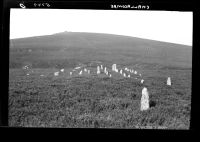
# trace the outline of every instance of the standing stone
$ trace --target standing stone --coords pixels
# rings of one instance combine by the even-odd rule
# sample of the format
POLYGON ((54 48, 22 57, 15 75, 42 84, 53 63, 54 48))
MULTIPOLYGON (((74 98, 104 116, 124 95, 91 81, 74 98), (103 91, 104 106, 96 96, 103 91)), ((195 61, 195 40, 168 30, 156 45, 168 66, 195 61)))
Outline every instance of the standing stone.
POLYGON ((144 80, 142 78, 141 82, 143 85, 144 80))
POLYGON ((149 94, 146 87, 144 87, 142 91, 141 104, 140 110, 142 111, 150 109, 149 108, 149 94))
POLYGON ((126 77, 126 74, 124 72, 124 77, 126 77))
POLYGON ((116 72, 118 72, 118 70, 116 64, 113 64, 112 66, 112 70, 116 72))
POLYGON ((112 70, 115 71, 116 69, 116 64, 113 64, 112 66, 112 70))
POLYGON ((79 73, 80 76, 82 73, 82 69, 79 73))
POLYGON ((72 72, 70 72, 70 77, 72 74, 72 72))
POLYGON ((101 67, 97 66, 97 74, 100 74, 100 68, 101 67))
POLYGON ((169 76, 167 80, 167 85, 170 86, 171 86, 171 78, 169 76))
POLYGON ((137 74, 137 71, 133 72, 136 74, 137 74))
POLYGON ((101 69, 103 70, 103 65, 101 65, 101 69))
POLYGON ((59 72, 55 72, 54 75, 54 76, 58 76, 59 74, 59 72))
POLYGON ((120 71, 120 74, 122 74, 122 68, 120 71))
POLYGON ((104 71, 105 74, 107 72, 107 68, 105 66, 104 71))

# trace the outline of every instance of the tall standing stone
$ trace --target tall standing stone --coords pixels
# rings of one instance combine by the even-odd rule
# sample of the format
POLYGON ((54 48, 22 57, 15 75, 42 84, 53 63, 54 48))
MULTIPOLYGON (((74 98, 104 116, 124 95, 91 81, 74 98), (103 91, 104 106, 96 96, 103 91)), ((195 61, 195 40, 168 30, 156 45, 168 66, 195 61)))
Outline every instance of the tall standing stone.
POLYGON ((97 74, 100 74, 100 68, 101 67, 97 66, 97 74))
POLYGON ((105 66, 104 71, 105 74, 107 72, 107 68, 105 66))
POLYGON ((144 87, 142 91, 141 104, 140 110, 142 111, 150 109, 149 108, 149 94, 146 87, 144 87))
POLYGON ((112 70, 115 71, 116 69, 116 64, 113 64, 112 66, 112 70))
POLYGON ((169 76, 167 80, 167 85, 170 86, 171 86, 171 78, 169 76))

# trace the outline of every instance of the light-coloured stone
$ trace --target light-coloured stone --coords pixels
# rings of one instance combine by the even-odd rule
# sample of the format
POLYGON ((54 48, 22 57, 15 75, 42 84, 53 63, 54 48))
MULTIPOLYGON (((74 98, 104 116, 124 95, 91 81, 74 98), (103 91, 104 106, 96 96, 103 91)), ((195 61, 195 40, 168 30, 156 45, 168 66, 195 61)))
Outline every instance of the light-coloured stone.
POLYGON ((78 69, 82 67, 76 67, 73 69, 78 69))
POLYGON ((134 74, 137 74, 137 71, 135 71, 134 74))
POLYGON ((105 74, 107 72, 107 68, 105 66, 104 71, 105 74))
POLYGON ((116 69, 116 64, 113 64, 112 66, 112 70, 115 71, 116 69))
POLYGON ((54 72, 54 76, 58 76, 59 74, 59 72, 54 72))
POLYGON ((150 109, 149 108, 149 95, 148 91, 146 87, 144 87, 142 91, 141 104, 140 110, 142 111, 150 109))
POLYGON ((167 85, 170 86, 171 86, 171 78, 169 76, 167 79, 167 85))
POLYGON ((120 71, 120 74, 122 74, 122 68, 120 71))
POLYGON ((97 74, 100 74, 100 68, 101 67, 97 66, 97 74))
POLYGON ((118 72, 117 66, 118 65, 114 64, 112 66, 112 71, 118 72))
POLYGON ((101 69, 103 70, 103 65, 101 65, 101 69))
POLYGON ((79 75, 82 75, 82 69, 79 73, 79 75))

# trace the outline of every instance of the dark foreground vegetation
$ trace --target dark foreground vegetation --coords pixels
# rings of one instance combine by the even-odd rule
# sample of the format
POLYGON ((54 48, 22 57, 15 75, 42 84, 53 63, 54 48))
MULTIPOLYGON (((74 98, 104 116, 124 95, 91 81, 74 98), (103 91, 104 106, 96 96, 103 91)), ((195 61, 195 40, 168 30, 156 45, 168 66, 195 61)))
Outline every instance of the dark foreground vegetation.
MULTIPOLYGON (((66 75, 58 77, 49 76, 41 77, 38 75, 24 76, 21 69, 14 69, 10 71, 11 77, 9 83, 9 125, 12 126, 39 127, 66 127, 75 128, 73 127, 90 128, 148 128, 171 129, 189 129, 190 122, 191 98, 191 89, 187 87, 189 83, 184 81, 189 76, 177 77, 177 81, 173 81, 172 87, 166 86, 166 78, 157 77, 152 74, 144 80, 150 80, 143 84, 134 79, 119 79, 104 77, 98 77, 94 75, 89 77, 83 76, 70 78, 66 75), (147 87, 150 94, 150 104, 151 108, 147 111, 141 112, 140 107, 141 91, 144 86, 147 87)), ((176 71, 180 75, 186 71, 176 71)), ((48 72, 46 68, 43 72, 48 72)))

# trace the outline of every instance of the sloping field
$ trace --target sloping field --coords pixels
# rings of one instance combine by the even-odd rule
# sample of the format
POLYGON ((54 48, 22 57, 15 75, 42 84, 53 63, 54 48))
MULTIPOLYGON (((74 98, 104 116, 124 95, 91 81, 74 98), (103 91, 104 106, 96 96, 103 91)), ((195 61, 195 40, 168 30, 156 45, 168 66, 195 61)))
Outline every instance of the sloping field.
POLYGON ((187 46, 122 36, 103 34, 81 33, 66 32, 47 36, 11 40, 10 43, 9 93, 9 126, 40 127, 100 128, 130 128, 183 129, 189 129, 190 123, 191 99, 192 50, 192 48, 187 46), (136 70, 143 75, 139 76, 132 74, 130 78, 123 77, 111 71, 111 65, 115 63, 119 69, 126 67, 136 70), (146 86, 150 95, 150 109, 146 111, 140 111, 140 107, 141 91, 146 86), (96 68, 98 64, 103 64, 113 76, 109 77, 104 74, 96 74, 96 68), (81 75, 77 73, 69 74, 73 69, 80 65, 91 70, 90 74, 85 73, 81 75), (172 80, 172 86, 166 86, 166 80, 169 75, 172 80), (58 75, 60 76, 54 76, 54 72, 58 71, 62 68, 66 70, 58 75), (22 69, 27 65, 30 69, 22 69), (144 83, 140 83, 140 79, 144 79, 144 83))
POLYGON ((138 64, 156 64, 169 67, 173 67, 190 68, 191 70, 192 64, 192 47, 187 46, 156 41, 130 37, 105 34, 83 33, 64 32, 59 34, 51 35, 47 36, 35 37, 20 39, 14 39, 10 41, 10 68, 16 67, 20 67, 25 64, 30 63, 33 67, 46 68, 60 66, 67 68, 70 67, 75 67, 79 62, 86 63, 92 61, 103 61, 112 63, 115 62, 119 64, 129 65, 138 64))

